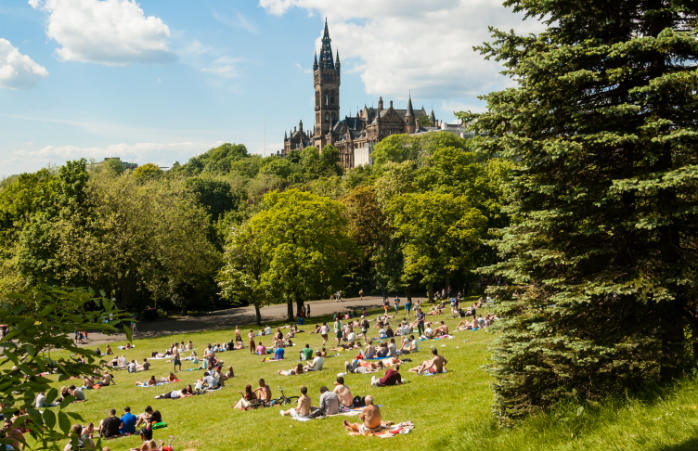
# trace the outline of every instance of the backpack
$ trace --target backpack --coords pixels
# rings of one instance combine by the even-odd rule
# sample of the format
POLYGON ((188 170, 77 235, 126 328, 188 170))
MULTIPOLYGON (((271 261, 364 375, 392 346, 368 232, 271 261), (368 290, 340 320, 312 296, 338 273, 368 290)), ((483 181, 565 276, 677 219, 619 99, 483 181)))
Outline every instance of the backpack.
POLYGON ((353 399, 353 406, 356 407, 364 407, 366 406, 364 397, 359 396, 355 396, 353 399))

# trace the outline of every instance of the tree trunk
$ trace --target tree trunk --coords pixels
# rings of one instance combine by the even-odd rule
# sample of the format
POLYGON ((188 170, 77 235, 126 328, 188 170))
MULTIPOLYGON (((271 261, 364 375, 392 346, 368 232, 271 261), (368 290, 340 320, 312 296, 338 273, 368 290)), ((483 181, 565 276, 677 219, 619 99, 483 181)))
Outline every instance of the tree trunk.
POLYGON ((305 317, 305 311, 304 302, 302 299, 296 301, 296 305, 297 317, 305 317))
POLYGON ((288 301, 287 299, 287 309, 288 321, 293 321, 294 317, 293 310, 293 301, 289 299, 288 301))
POLYGON ((255 310, 256 322, 259 326, 261 323, 261 312, 259 304, 255 303, 254 306, 255 310))

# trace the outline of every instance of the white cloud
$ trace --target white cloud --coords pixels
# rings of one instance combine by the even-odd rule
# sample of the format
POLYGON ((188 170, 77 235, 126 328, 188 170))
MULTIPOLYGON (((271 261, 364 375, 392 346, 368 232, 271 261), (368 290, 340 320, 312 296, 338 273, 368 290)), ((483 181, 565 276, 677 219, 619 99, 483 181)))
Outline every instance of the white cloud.
POLYGON ((12 89, 19 88, 26 88, 34 86, 40 79, 48 76, 49 74, 45 68, 34 61, 28 56, 21 53, 6 39, 0 38, 0 88, 4 87, 12 89))
POLYGON ((145 16, 144 12, 134 0, 29 0, 29 4, 36 9, 40 9, 48 13, 47 36, 56 41, 61 47, 56 51, 60 58, 67 61, 89 62, 110 65, 124 65, 134 63, 161 63, 173 61, 176 57, 168 48, 167 42, 170 36, 170 29, 160 18, 153 16, 145 16))
MULTIPOLYGON (((259 4, 271 14, 280 15, 295 7, 328 18, 333 50, 338 49, 343 62, 349 59, 354 66, 350 70, 359 72, 367 94, 404 98, 410 90, 414 99, 427 99, 472 98, 507 85, 509 81, 498 73, 502 69, 497 63, 486 60, 472 48, 489 39, 487 25, 493 25, 504 29, 515 28, 519 34, 541 30, 541 24, 531 20, 523 22, 521 18, 502 6, 500 0, 358 0, 259 0, 259 4)), ((314 45, 319 49, 320 40, 319 36, 314 45)))
POLYGON ((236 66, 242 61, 240 58, 232 58, 227 56, 223 56, 215 59, 209 64, 201 69, 201 72, 212 74, 222 78, 231 79, 237 77, 239 73, 236 66))
POLYGON ((229 17, 213 10, 212 14, 213 18, 218 22, 226 26, 233 28, 241 28, 252 34, 259 34, 259 29, 255 23, 240 12, 235 13, 234 17, 229 17))

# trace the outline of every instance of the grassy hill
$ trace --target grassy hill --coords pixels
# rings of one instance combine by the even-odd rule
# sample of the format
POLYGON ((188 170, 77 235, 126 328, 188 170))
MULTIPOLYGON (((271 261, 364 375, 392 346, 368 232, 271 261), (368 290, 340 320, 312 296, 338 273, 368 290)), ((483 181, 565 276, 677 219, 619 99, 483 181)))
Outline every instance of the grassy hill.
MULTIPOLYGON (((412 433, 387 439, 348 436, 342 426, 343 416, 300 422, 279 415, 279 406, 245 412, 232 409, 246 383, 253 384, 261 377, 266 379, 276 397, 279 393, 278 387, 283 386, 287 395, 297 395, 299 386, 306 385, 316 406, 321 385, 331 387, 344 362, 356 353, 347 352, 326 359, 324 371, 288 377, 278 375, 277 371, 295 366, 300 348, 307 343, 314 348, 320 345, 321 337, 308 333, 315 328, 306 324, 305 332, 297 335, 295 348, 287 348, 286 360, 282 362, 263 362, 245 350, 220 353, 219 357, 234 368, 235 376, 221 391, 179 400, 155 400, 153 396, 193 383, 202 376, 203 371, 186 371, 194 365, 185 360, 180 383, 150 388, 136 387, 135 382, 146 380, 150 375, 167 376, 172 364, 164 360, 154 360, 151 371, 131 374, 121 370, 115 373, 117 385, 86 391, 88 402, 72 405, 70 409, 80 413, 87 422, 98 423, 113 407, 121 414, 123 407, 128 406, 138 415, 148 404, 160 410, 169 427, 155 432, 155 439, 175 435, 175 449, 345 450, 400 449, 420 450, 441 449, 574 450, 578 449, 669 450, 695 450, 698 446, 698 386, 696 378, 686 378, 671 388, 657 391, 647 400, 635 399, 609 400, 595 406, 564 405, 551 412, 539 414, 511 429, 500 429, 491 415, 492 380, 483 368, 488 359, 488 347, 497 333, 486 330, 455 332, 455 339, 422 342, 420 352, 409 356, 412 360, 401 372, 408 382, 400 386, 379 388, 370 386, 370 375, 346 375, 345 381, 355 395, 372 394, 381 408, 384 419, 396 422, 411 420, 416 425, 412 433), (447 374, 430 377, 420 377, 406 371, 428 357, 430 346, 436 346, 449 361, 447 374)), ((200 355, 207 344, 227 341, 234 335, 231 330, 188 334, 136 341, 136 349, 115 352, 140 361, 155 351, 161 352, 173 342, 192 340, 200 355)), ((113 450, 123 450, 140 445, 140 439, 135 436, 103 442, 113 450)), ((439 319, 446 319, 453 331, 458 321, 445 314, 439 319)))

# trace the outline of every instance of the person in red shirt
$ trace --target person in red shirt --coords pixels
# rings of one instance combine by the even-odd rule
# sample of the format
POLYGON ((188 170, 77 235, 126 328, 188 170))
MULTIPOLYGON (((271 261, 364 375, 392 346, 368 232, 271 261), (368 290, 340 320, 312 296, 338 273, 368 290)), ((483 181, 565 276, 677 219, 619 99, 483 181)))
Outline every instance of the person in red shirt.
POLYGON ((399 372, 400 366, 398 365, 394 368, 396 369, 390 368, 387 369, 385 374, 382 378, 378 379, 374 376, 372 378, 371 385, 382 387, 385 386, 391 386, 401 384, 402 380, 401 376, 399 372))

